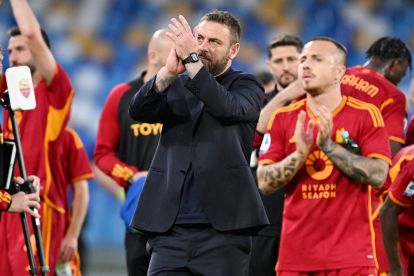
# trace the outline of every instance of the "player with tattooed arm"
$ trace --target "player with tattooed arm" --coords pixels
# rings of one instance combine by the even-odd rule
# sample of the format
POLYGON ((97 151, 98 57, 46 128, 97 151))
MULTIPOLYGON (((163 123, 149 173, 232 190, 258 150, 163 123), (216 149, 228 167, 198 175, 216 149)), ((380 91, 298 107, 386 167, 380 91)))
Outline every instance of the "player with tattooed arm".
POLYGON ((263 193, 271 193, 285 186, 285 206, 277 271, 279 276, 317 275, 372 275, 376 273, 373 255, 371 226, 369 217, 370 199, 372 187, 381 187, 386 178, 390 160, 390 148, 381 114, 375 106, 341 94, 340 83, 346 69, 346 48, 330 37, 316 37, 306 44, 301 55, 299 69, 299 78, 306 92, 306 98, 292 105, 280 109, 274 114, 261 147, 258 175, 259 187, 263 193))

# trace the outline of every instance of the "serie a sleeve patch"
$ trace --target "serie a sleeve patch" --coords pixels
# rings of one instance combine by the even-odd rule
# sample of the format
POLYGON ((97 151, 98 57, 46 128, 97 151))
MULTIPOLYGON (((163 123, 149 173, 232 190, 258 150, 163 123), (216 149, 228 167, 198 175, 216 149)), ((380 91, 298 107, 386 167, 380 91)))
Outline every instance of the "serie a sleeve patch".
POLYGON ((414 195, 414 182, 410 182, 407 186, 403 194, 404 196, 409 197, 413 197, 414 195))

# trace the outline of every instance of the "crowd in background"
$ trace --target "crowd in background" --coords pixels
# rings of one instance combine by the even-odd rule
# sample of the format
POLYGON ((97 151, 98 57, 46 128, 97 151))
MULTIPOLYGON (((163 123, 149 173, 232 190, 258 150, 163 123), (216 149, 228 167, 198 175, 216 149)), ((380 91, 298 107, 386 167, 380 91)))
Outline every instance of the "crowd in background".
MULTIPOLYGON (((214 8, 228 10, 242 21, 243 27, 240 53, 233 66, 253 73, 263 68, 267 59, 266 44, 277 33, 296 33, 305 41, 316 35, 329 35, 343 43, 349 50, 348 66, 360 64, 365 60, 364 52, 371 43, 380 36, 389 34, 400 37, 412 50, 414 46, 413 18, 414 6, 413 1, 344 0, 297 0, 227 1, 166 1, 161 0, 151 1, 78 0, 54 1, 35 1, 31 4, 42 25, 49 33, 52 43, 52 51, 71 77, 76 92, 74 101, 71 125, 79 132, 91 158, 100 112, 108 93, 114 85, 134 77, 145 65, 147 43, 154 30, 166 26, 169 19, 177 14, 184 14, 193 25, 205 12, 214 8)), ((85 239, 88 246, 122 245, 124 224, 119 219, 118 208, 120 204, 112 197, 104 193, 99 186, 92 182, 90 188, 93 193, 91 199, 85 239), (105 222, 111 219, 115 222, 109 225, 105 222)), ((0 11, 0 37, 4 38, 1 44, 7 45, 6 31, 12 25, 14 20, 6 0, 0 11)), ((399 86, 404 92, 408 92, 410 73, 399 86)), ((5 68, 7 68, 7 53, 5 53, 5 68)))

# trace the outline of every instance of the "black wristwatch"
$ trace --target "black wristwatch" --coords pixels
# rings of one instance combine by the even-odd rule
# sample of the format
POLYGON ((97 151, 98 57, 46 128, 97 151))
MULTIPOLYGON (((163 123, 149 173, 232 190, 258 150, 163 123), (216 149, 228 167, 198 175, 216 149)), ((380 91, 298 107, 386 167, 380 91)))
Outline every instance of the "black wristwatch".
POLYGON ((190 63, 195 63, 199 61, 199 58, 197 53, 196 52, 192 52, 188 57, 183 60, 182 59, 182 64, 184 65, 190 63))

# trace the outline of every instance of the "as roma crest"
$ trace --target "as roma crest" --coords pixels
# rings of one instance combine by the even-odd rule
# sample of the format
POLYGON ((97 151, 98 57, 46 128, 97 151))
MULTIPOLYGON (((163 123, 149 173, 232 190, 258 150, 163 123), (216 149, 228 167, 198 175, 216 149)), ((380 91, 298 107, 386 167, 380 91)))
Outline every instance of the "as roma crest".
POLYGON ((22 95, 26 98, 28 98, 30 96, 31 88, 31 81, 27 80, 29 79, 22 78, 18 83, 18 88, 22 95))

